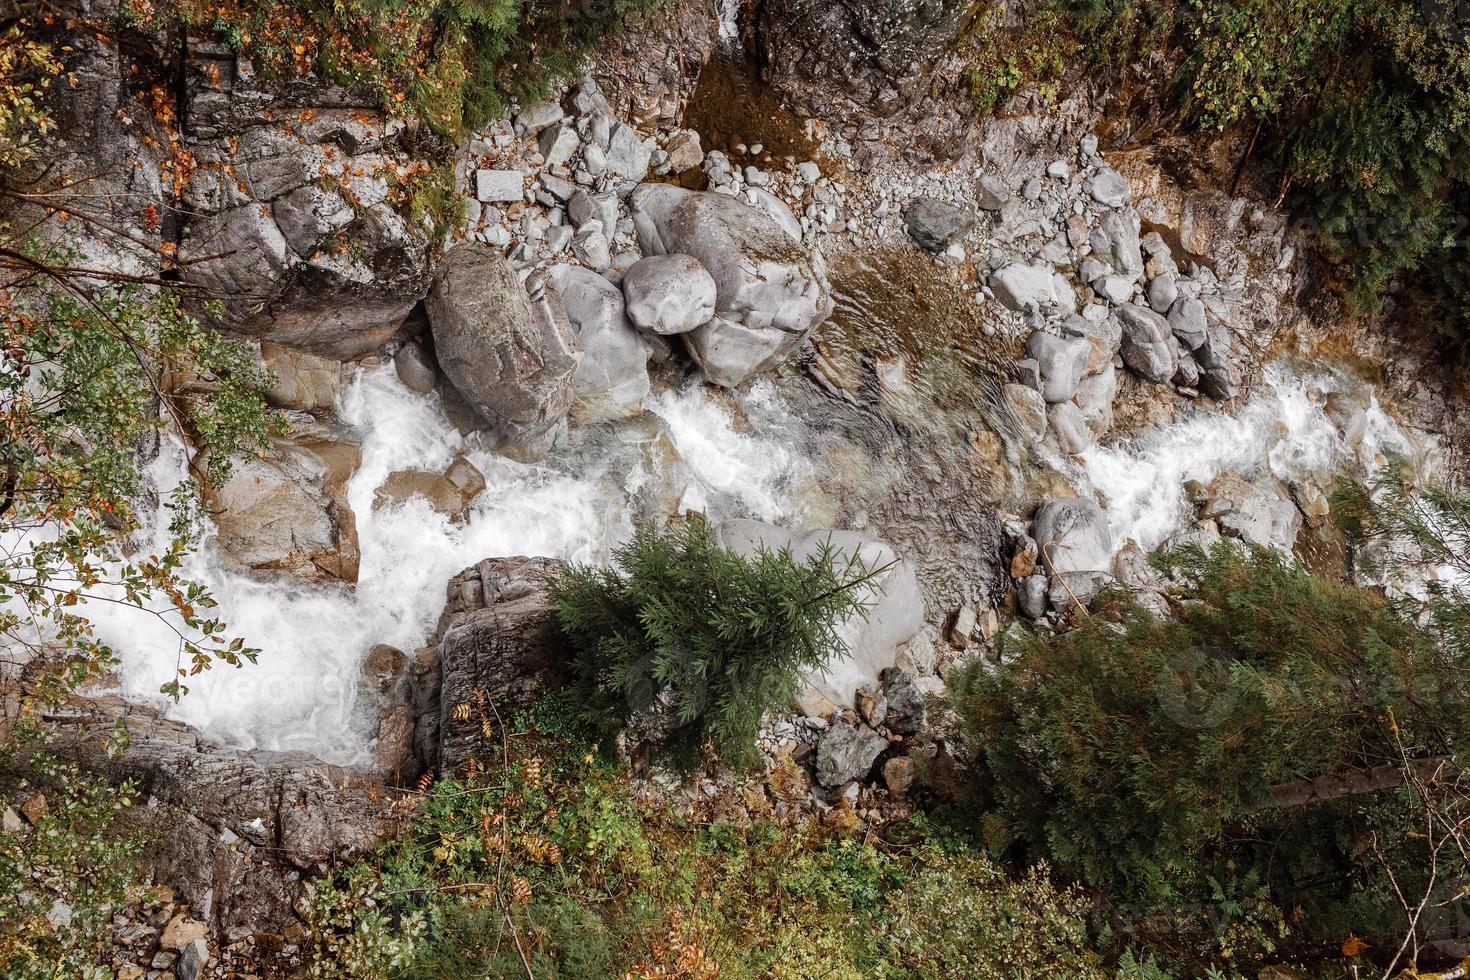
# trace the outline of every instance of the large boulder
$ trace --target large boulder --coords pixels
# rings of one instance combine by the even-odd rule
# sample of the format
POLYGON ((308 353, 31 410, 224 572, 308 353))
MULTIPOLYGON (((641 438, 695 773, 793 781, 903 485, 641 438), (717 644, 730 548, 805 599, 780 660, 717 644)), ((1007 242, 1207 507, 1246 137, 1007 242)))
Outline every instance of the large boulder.
POLYGON ((711 192, 688 191, 668 184, 640 186, 630 198, 638 239, 645 255, 685 254, 693 257, 709 272, 716 284, 716 316, 683 337, 690 353, 712 383, 730 388, 784 360, 829 315, 833 302, 819 258, 807 254, 767 213, 732 197, 711 192))
POLYGON ((824 787, 835 789, 851 781, 865 778, 880 754, 887 748, 888 741, 881 735, 861 722, 835 721, 822 736, 817 749, 816 764, 816 780, 824 787))
POLYGON ((437 270, 426 306, 440 368, 463 397, 510 445, 531 448, 565 418, 573 401, 578 345, 559 299, 535 276, 524 286, 501 252, 487 245, 467 244, 454 249, 437 270))
POLYGON ((1302 525, 1302 515, 1290 498, 1289 491, 1270 475, 1253 480, 1247 480, 1234 471, 1225 471, 1216 476, 1205 489, 1199 515, 1201 519, 1214 519, 1223 535, 1290 554, 1302 525))
POLYGON ((160 716, 154 708, 128 703, 116 696, 72 699, 64 711, 54 712, 46 733, 45 751, 71 759, 109 781, 129 780, 146 802, 130 809, 121 818, 122 825, 141 834, 144 844, 137 863, 148 881, 171 886, 178 898, 220 934, 234 928, 277 933, 300 927, 296 909, 303 885, 325 866, 362 857, 403 828, 405 813, 383 786, 357 772, 321 761, 305 753, 236 750, 214 743, 186 725, 160 716))
POLYGON ((1138 214, 1131 209, 1105 211, 1092 231, 1089 237, 1093 255, 1109 265, 1115 274, 1125 276, 1133 283, 1143 276, 1144 264, 1140 243, 1140 220, 1138 214))
POLYGON ((966 234, 976 223, 975 216, 961 208, 931 196, 920 196, 908 205, 903 214, 905 229, 911 238, 922 247, 932 252, 942 252, 952 243, 966 234))
POLYGON ((1051 576, 1051 604, 1059 608, 1065 607, 1073 597, 1084 602, 1103 584, 1111 579, 1113 542, 1106 515, 1100 506, 1091 500, 1074 498, 1048 501, 1039 508, 1033 521, 1032 536, 1037 543, 1040 568, 1051 576))
POLYGON ((840 562, 852 554, 868 570, 887 568, 860 588, 869 603, 865 617, 859 613, 836 627, 848 652, 807 677, 808 688, 799 701, 801 710, 808 715, 819 715, 852 707, 857 689, 865 686, 878 688, 881 671, 894 665, 901 649, 919 633, 924 624, 924 606, 916 575, 910 563, 885 543, 861 532, 823 529, 804 533, 795 532, 758 521, 741 519, 724 522, 716 529, 720 542, 740 554, 752 555, 762 547, 773 550, 788 547, 795 561, 802 562, 828 544, 838 552, 840 562))
POLYGON ((1126 302, 1115 312, 1122 328, 1121 355, 1126 365, 1145 380, 1156 383, 1168 383, 1179 369, 1178 350, 1168 321, 1150 309, 1126 302))
POLYGON ((1204 305, 1195 297, 1183 296, 1175 300, 1167 311, 1167 319, 1174 336, 1186 350, 1195 351, 1204 346, 1208 338, 1208 322, 1204 305))
POLYGON ((1027 352, 1037 363, 1041 381, 1041 392, 1046 402, 1053 404, 1068 401, 1074 396, 1085 373, 1094 349, 1087 339, 1078 337, 1064 338, 1038 330, 1028 339, 1027 352))
POLYGON ((548 275, 557 290, 580 348, 573 384, 574 398, 571 413, 576 420, 592 422, 631 417, 641 412, 644 399, 651 389, 647 365, 650 355, 649 346, 625 317, 623 293, 602 276, 578 266, 561 265, 552 268, 548 275))
POLYGON ((990 277, 989 284, 998 301, 1007 308, 1020 312, 1040 311, 1044 312, 1071 311, 1077 306, 1075 292, 1069 284, 1048 265, 1032 265, 1024 263, 1014 263, 995 271, 990 277))
POLYGON ((633 264, 624 275, 622 287, 626 300, 628 317, 640 328, 662 335, 686 333, 708 322, 715 314, 717 290, 714 279, 695 258, 681 253, 646 257, 633 264))
POLYGON ((448 586, 446 605, 434 635, 413 663, 411 684, 416 718, 414 749, 423 767, 447 775, 456 775, 472 756, 483 755, 483 725, 498 725, 561 678, 566 659, 555 628, 555 608, 547 596, 547 585, 565 566, 553 559, 515 557, 487 559, 453 577, 448 586))
POLYGON ((355 517, 347 501, 346 483, 361 461, 361 447, 344 433, 305 419, 297 419, 291 436, 273 439, 268 453, 236 462, 228 478, 207 489, 207 502, 217 531, 216 546, 227 560, 249 569, 287 572, 312 581, 337 580, 354 583, 358 576, 359 554, 355 517))

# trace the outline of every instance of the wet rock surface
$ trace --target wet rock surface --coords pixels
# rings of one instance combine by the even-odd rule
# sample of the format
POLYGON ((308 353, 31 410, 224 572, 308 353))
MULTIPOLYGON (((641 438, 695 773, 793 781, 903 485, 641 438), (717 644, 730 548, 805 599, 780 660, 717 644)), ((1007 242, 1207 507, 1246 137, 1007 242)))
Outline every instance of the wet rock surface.
POLYGON ((346 498, 346 483, 361 460, 361 450, 352 434, 305 418, 291 436, 274 439, 266 456, 235 462, 229 478, 210 488, 208 497, 221 551, 231 560, 254 570, 287 572, 308 580, 338 580, 350 583, 357 580, 360 559, 355 516, 346 498))
POLYGON ((467 245, 453 251, 439 268, 427 306, 438 362, 460 393, 511 443, 530 446, 557 426, 571 408, 578 345, 559 300, 549 301, 544 283, 534 279, 528 292, 499 251, 479 245, 467 245))

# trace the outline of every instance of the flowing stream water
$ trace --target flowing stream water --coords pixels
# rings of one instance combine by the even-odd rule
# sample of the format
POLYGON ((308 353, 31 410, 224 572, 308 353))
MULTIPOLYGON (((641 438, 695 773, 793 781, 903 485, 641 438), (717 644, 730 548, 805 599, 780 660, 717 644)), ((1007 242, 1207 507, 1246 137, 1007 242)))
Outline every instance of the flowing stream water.
MULTIPOLYGON (((960 458, 957 417, 978 412, 993 393, 994 357, 960 350, 947 368, 946 345, 931 346, 929 360, 873 312, 883 306, 861 283, 837 298, 840 315, 823 335, 830 345, 860 332, 884 351, 862 355, 878 365, 866 384, 883 388, 886 357, 903 357, 915 392, 897 408, 879 391, 874 406, 845 408, 849 417, 880 417, 886 449, 860 445, 864 430, 825 431, 812 413, 815 388, 788 374, 783 388, 763 379, 742 393, 720 392, 695 379, 649 396, 644 417, 577 431, 543 463, 522 464, 476 448, 448 422, 437 398, 410 393, 387 365, 361 370, 340 401, 337 416, 362 439, 362 462, 347 486, 362 551, 359 584, 327 586, 234 570, 218 556, 207 531, 186 572, 211 588, 232 631, 262 650, 258 663, 237 670, 221 665, 188 680, 191 692, 167 711, 211 735, 243 747, 304 750, 345 765, 369 761, 374 723, 359 672, 363 656, 377 642, 413 651, 434 627, 449 577, 487 556, 533 555, 602 562, 640 519, 699 509, 714 518, 748 516, 792 527, 818 526, 835 519, 831 500, 867 498, 906 469, 891 447, 921 441, 946 455, 939 479, 951 479, 960 458), (488 486, 456 523, 419 498, 387 506, 376 501, 376 489, 397 469, 441 470, 462 453, 483 472, 488 486), (830 464, 832 443, 868 462, 845 470, 830 464)), ((1107 508, 1117 543, 1129 537, 1150 550, 1192 519, 1184 481, 1207 481, 1224 470, 1327 481, 1342 468, 1366 474, 1389 452, 1412 455, 1417 449, 1358 381, 1346 373, 1279 362, 1268 366, 1254 392, 1233 414, 1211 405, 1177 422, 1093 448, 1062 470, 1077 492, 1095 494, 1107 508), (1363 407, 1346 435, 1323 408, 1332 391, 1353 396, 1363 407)), ((157 619, 119 606, 91 603, 99 634, 120 653, 119 687, 130 698, 152 701, 177 668, 178 639, 157 619)), ((183 447, 167 445, 152 471, 163 491, 183 476, 183 447)), ((967 573, 951 554, 915 554, 963 577, 967 573)), ((883 519, 913 522, 914 516, 880 514, 870 532, 900 533, 883 519)), ((930 538, 898 535, 909 551, 928 551, 930 538)), ((940 526, 954 518, 930 511, 916 519, 940 526)))
POLYGON ((1357 378, 1324 365, 1293 365, 1280 360, 1267 366, 1259 383, 1238 411, 1210 410, 1105 446, 1094 446, 1081 457, 1086 482, 1107 509, 1115 543, 1131 537, 1145 550, 1152 550, 1192 519, 1193 508, 1184 490, 1186 481, 1206 483, 1227 469, 1249 476, 1266 471, 1288 483, 1308 478, 1326 486, 1342 470, 1365 477, 1384 463, 1387 454, 1397 454, 1422 466, 1421 451, 1357 378), (1353 396, 1365 403, 1347 432, 1342 432, 1325 410, 1328 394, 1353 396))
MULTIPOLYGON (((601 562, 630 532, 638 512, 695 508, 716 516, 751 516, 783 524, 802 525, 804 488, 813 478, 813 465, 797 451, 792 426, 769 384, 757 384, 739 398, 740 422, 699 382, 652 396, 645 420, 583 433, 542 463, 523 464, 472 447, 447 421, 436 398, 416 395, 402 386, 390 366, 363 370, 341 400, 339 416, 362 437, 363 460, 347 487, 357 524, 362 562, 357 588, 308 584, 236 571, 220 561, 207 535, 186 571, 211 589, 229 626, 261 651, 258 664, 235 669, 220 665, 188 680, 190 691, 168 713, 239 746, 304 750, 341 764, 367 761, 372 720, 360 704, 359 664, 371 644, 386 643, 411 651, 421 644, 443 608, 445 584, 452 575, 487 556, 552 556, 580 562, 601 562), (441 470, 460 452, 484 472, 488 488, 473 501, 462 523, 452 521, 420 499, 375 508, 375 491, 391 471, 405 469, 441 470)), ((92 602, 100 636, 121 655, 120 687, 131 699, 152 700, 177 667, 177 641, 165 625, 137 611, 92 602)), ((153 475, 164 489, 182 476, 182 449, 175 444, 159 458, 153 475)))

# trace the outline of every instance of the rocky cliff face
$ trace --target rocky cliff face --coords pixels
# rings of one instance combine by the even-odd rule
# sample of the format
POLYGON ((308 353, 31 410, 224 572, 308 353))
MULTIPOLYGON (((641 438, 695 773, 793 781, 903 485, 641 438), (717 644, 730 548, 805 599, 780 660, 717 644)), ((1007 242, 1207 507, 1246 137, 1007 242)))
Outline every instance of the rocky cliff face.
POLYGON ((238 751, 213 743, 185 725, 162 718, 152 710, 109 697, 78 700, 53 716, 54 728, 47 741, 46 750, 72 757, 113 780, 132 780, 143 798, 131 817, 149 839, 142 870, 152 880, 169 883, 197 917, 223 933, 237 927, 273 932, 293 921, 302 883, 335 862, 361 855, 392 835, 402 823, 402 813, 374 779, 321 762, 306 754, 238 751), (120 753, 105 752, 120 725, 128 741, 120 753))

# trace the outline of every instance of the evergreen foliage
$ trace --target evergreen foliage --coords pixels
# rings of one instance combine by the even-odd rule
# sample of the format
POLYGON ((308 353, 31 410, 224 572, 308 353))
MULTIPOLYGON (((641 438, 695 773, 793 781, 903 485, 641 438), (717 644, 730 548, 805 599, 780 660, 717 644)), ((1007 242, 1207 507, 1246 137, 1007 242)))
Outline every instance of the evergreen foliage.
POLYGON ((1027 637, 999 669, 971 668, 956 685, 956 700, 979 754, 985 833, 998 852, 1048 858, 1062 871, 1104 891, 1116 904, 1153 915, 1216 956, 1249 956, 1268 953, 1290 929, 1317 937, 1393 930, 1395 907, 1389 871, 1406 892, 1425 882, 1425 836, 1412 830, 1425 813, 1403 777, 1417 764, 1462 758, 1468 734, 1463 695, 1469 665, 1460 642, 1444 643, 1373 590, 1312 577, 1276 553, 1221 544, 1210 551, 1182 548, 1160 563, 1173 577, 1171 618, 1160 619, 1120 596, 1117 622, 1096 615, 1065 634, 1027 637), (1202 936, 1201 908, 1213 908, 1229 926, 1202 936), (1381 864, 1367 853, 1371 841, 1383 851, 1381 864))
POLYGON ((748 763, 754 759, 756 734, 763 714, 787 705, 799 692, 801 678, 844 651, 838 624, 865 609, 864 581, 878 570, 865 570, 857 556, 826 544, 803 562, 794 560, 789 549, 761 549, 749 559, 719 544, 706 522, 697 516, 668 527, 645 526, 615 552, 612 567, 573 567, 552 589, 560 627, 571 649, 573 681, 588 721, 610 735, 636 720, 654 719, 664 749, 684 767, 692 764, 707 743, 729 762, 748 763))

